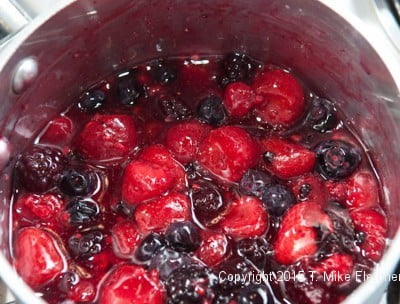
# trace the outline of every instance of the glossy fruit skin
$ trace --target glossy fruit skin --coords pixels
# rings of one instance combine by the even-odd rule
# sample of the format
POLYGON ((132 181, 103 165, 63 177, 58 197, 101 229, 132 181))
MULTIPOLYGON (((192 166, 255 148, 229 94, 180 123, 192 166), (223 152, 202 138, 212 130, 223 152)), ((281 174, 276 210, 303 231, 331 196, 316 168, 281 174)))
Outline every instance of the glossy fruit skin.
POLYGON ((131 258, 133 255, 140 241, 140 236, 138 232, 136 227, 132 221, 123 221, 116 224, 114 226, 112 229, 113 248, 116 255, 123 258, 131 258))
POLYGON ((40 193, 47 191, 55 186, 66 163, 66 159, 59 149, 42 146, 34 146, 23 152, 18 158, 16 165, 16 171, 19 179, 23 187, 33 192, 40 193))
POLYGON ((203 141, 200 146, 198 162, 213 174, 225 181, 234 182, 238 181, 247 170, 257 164, 260 157, 260 148, 247 132, 238 127, 232 126, 224 126, 210 132, 208 136, 203 141))
POLYGON ((98 204, 92 200, 80 198, 79 197, 70 201, 66 206, 66 210, 69 215, 69 220, 70 224, 74 226, 85 225, 95 220, 98 215, 100 211, 98 204))
POLYGON ((277 234, 277 237, 274 244, 275 258, 278 262, 284 265, 292 264, 302 258, 312 256, 317 252, 317 233, 315 229, 316 227, 320 227, 325 233, 329 233, 333 231, 333 225, 331 220, 328 215, 324 213, 320 205, 314 202, 308 201, 299 203, 290 208, 283 218, 281 226, 277 234))
POLYGON ((77 150, 86 159, 94 161, 108 161, 128 156, 134 149, 137 143, 137 132, 135 124, 132 118, 127 115, 113 115, 95 115, 84 127, 79 136, 77 143, 77 150))
POLYGON ((210 132, 210 127, 207 125, 194 120, 181 123, 173 126, 168 130, 165 141, 166 142, 166 146, 176 159, 182 163, 187 163, 195 159, 198 152, 198 148, 200 143, 206 136, 210 132))
POLYGON ((345 183, 345 197, 343 201, 346 207, 351 210, 356 209, 363 209, 377 207, 379 200, 379 188, 377 182, 375 178, 370 172, 365 170, 362 170, 357 172, 348 178, 345 183))
POLYGON ((132 205, 136 205, 140 202, 156 198, 165 193, 172 188, 176 179, 174 175, 164 167, 150 162, 134 160, 128 164, 123 175, 122 188, 122 197, 125 202, 132 205))
POLYGON ((102 242, 104 238, 103 234, 99 231, 92 231, 87 233, 81 234, 77 234, 69 238, 68 243, 68 247, 72 253, 76 256, 80 258, 89 258, 93 255, 101 252, 102 248, 102 242))
POLYGON ((172 249, 168 248, 164 248, 158 252, 155 256, 153 256, 150 262, 149 269, 157 269, 162 280, 166 280, 170 276, 172 272, 181 267, 189 265, 193 263, 192 259, 185 253, 176 251, 172 249))
POLYGON ((178 98, 173 96, 164 96, 164 95, 157 98, 156 101, 161 116, 165 122, 169 122, 178 121, 184 120, 190 118, 193 114, 190 108, 182 101, 178 98))
POLYGON ((136 251, 136 258, 140 261, 148 261, 157 253, 161 250, 165 248, 168 244, 165 238, 162 234, 151 233, 145 237, 140 244, 136 251))
POLYGON ((134 106, 138 101, 140 97, 144 95, 144 88, 139 84, 135 78, 134 74, 132 71, 128 74, 118 78, 117 89, 120 104, 127 106, 134 106))
POLYGON ((190 209, 190 202, 187 196, 179 193, 173 193, 154 201, 140 204, 135 211, 134 217, 140 231, 145 234, 151 232, 164 232, 171 223, 189 220, 191 218, 190 209))
POLYGON ((48 125, 44 134, 40 138, 40 142, 52 144, 60 144, 65 143, 69 140, 72 135, 74 128, 72 121, 68 118, 63 116, 59 116, 51 121, 48 125))
POLYGON ((240 181, 239 185, 239 189, 242 194, 253 196, 260 198, 262 195, 265 188, 266 187, 274 182, 273 177, 266 172, 260 170, 254 169, 250 169, 243 175, 240 181))
POLYGON ((278 184, 272 184, 265 187, 262 197, 262 201, 264 205, 270 214, 273 214, 277 216, 282 216, 291 206, 295 204, 296 200, 293 194, 288 187, 278 184))
POLYGON ((64 170, 61 177, 59 185, 60 190, 64 193, 71 196, 86 196, 94 191, 96 186, 97 178, 96 174, 93 171, 82 168, 69 168, 71 169, 64 170))
POLYGON ((102 107, 105 101, 106 97, 105 93, 100 90, 92 90, 94 91, 89 91, 84 93, 81 97, 79 102, 78 103, 78 107, 81 111, 86 112, 93 112, 102 107))
POLYGON ((222 103, 222 99, 217 96, 209 96, 199 102, 197 109, 197 113, 200 120, 212 126, 218 126, 222 125, 226 118, 225 110, 222 103))
POLYGON ((14 263, 14 265, 17 271, 26 283, 33 288, 37 288, 47 283, 55 278, 65 270, 66 261, 53 237, 47 232, 38 228, 28 227, 29 228, 24 228, 19 231, 16 238, 14 252, 16 257, 14 263))
POLYGON ((232 82, 241 81, 248 82, 254 76, 256 69, 259 65, 253 60, 244 53, 234 52, 236 53, 231 53, 225 56, 221 63, 221 73, 222 75, 220 81, 221 85, 225 86, 232 82))
POLYGON ((312 171, 315 163, 316 158, 315 153, 298 144, 290 142, 286 140, 273 137, 262 140, 262 145, 266 167, 274 174, 283 179, 288 179, 302 175, 312 171))
POLYGON ((314 130, 323 133, 328 132, 332 130, 337 126, 338 122, 336 111, 333 104, 329 101, 325 99, 317 98, 313 100, 311 105, 311 109, 307 119, 307 121, 314 130))
POLYGON ((19 198, 15 205, 18 214, 32 221, 37 221, 39 220, 44 221, 48 221, 54 219, 60 211, 64 205, 64 201, 59 197, 53 194, 26 194, 19 198))
POLYGON ((304 93, 302 88, 295 77, 283 70, 277 69, 270 70, 260 73, 254 80, 252 87, 255 93, 255 97, 261 104, 261 106, 257 108, 257 113, 261 118, 264 121, 272 125, 288 127, 296 123, 301 117, 305 108, 304 93))
POLYGON ((272 252, 270 245, 265 238, 245 238, 236 243, 236 250, 239 256, 241 256, 251 261, 254 265, 260 269, 264 269, 266 263, 272 252))
POLYGON ((165 236, 168 241, 174 249, 180 252, 191 252, 196 250, 200 246, 201 238, 200 234, 197 228, 193 223, 189 222, 175 222, 170 225, 166 231, 165 236))
POLYGON ((351 275, 354 267, 354 263, 351 256, 346 254, 336 253, 318 262, 316 266, 311 269, 321 276, 329 276, 333 273, 342 275, 337 277, 333 280, 329 280, 326 282, 328 286, 333 285, 339 285, 347 282, 346 281, 345 276, 351 275))
POLYGON ((202 241, 195 255, 201 260, 208 266, 211 267, 215 266, 219 264, 230 255, 231 251, 231 246, 230 241, 226 235, 222 233, 218 233, 206 231, 202 231, 202 241))
POLYGON ((354 172, 361 162, 361 158, 360 151, 354 146, 352 144, 337 140, 329 140, 319 144, 315 150, 317 158, 316 167, 318 171, 324 178, 332 180, 339 180, 349 176, 354 172))
POLYGON ((207 269, 203 267, 191 265, 191 266, 179 268, 172 273, 171 274, 166 282, 166 286, 169 297, 169 303, 173 304, 190 303, 196 303, 200 304, 212 299, 212 292, 211 287, 213 279, 214 279, 207 269))
POLYGON ((269 225, 269 217, 260 200, 256 198, 248 196, 244 196, 239 198, 231 203, 229 210, 221 222, 218 224, 225 233, 230 235, 235 238, 239 239, 243 238, 260 236, 265 233, 269 225))
POLYGON ((226 88, 223 101, 224 105, 228 112, 231 117, 237 117, 239 118, 248 115, 253 108, 256 104, 255 97, 251 87, 241 82, 236 82, 228 85, 226 88))
POLYGON ((127 264, 115 268, 111 274, 110 273, 104 282, 102 290, 99 300, 99 304, 122 304, 131 303, 154 304, 162 304, 164 301, 164 289, 159 279, 156 271, 147 272, 143 267, 127 264))

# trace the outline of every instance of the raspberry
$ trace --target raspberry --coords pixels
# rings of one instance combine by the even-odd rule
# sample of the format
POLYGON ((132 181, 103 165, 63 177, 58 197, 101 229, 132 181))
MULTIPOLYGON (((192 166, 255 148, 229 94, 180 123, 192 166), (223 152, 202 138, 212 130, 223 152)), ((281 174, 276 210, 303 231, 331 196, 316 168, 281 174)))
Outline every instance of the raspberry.
POLYGON ((17 213, 26 218, 30 220, 37 221, 37 220, 46 221, 54 219, 64 204, 63 200, 57 196, 53 194, 41 194, 43 195, 35 194, 24 194, 16 203, 16 209, 17 213))

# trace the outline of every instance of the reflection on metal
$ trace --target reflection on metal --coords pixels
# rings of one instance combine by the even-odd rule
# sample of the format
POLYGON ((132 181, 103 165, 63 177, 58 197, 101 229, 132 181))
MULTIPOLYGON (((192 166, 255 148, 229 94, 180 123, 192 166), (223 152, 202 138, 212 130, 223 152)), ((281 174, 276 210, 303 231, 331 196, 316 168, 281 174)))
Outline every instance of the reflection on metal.
POLYGON ((21 60, 16 69, 13 76, 12 81, 12 88, 15 94, 19 94, 25 91, 34 81, 38 75, 38 64, 36 60, 32 57, 28 57, 21 60))

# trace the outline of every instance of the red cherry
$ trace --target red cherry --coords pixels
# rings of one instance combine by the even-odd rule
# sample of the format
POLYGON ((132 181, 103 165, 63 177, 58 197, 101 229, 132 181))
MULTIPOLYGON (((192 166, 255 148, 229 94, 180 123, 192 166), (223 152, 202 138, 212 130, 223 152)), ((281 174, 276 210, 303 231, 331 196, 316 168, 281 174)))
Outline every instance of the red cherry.
POLYGON ((129 258, 133 255, 135 250, 139 243, 140 239, 140 235, 139 235, 135 226, 133 222, 129 221, 123 221, 123 222, 116 223, 112 229, 113 245, 114 251, 116 255, 125 258, 129 258))
POLYGON ((226 235, 222 233, 211 232, 209 231, 204 231, 202 234, 202 241, 196 255, 201 260, 208 266, 211 267, 216 266, 229 256, 231 250, 229 241, 226 235))
POLYGON ((240 82, 230 83, 226 88, 223 102, 230 116, 235 117, 241 117, 246 116, 255 105, 256 101, 255 100, 254 94, 250 86, 249 86, 244 83, 240 82))
POLYGON ((266 122, 273 125, 277 125, 290 126, 297 122, 302 115, 305 107, 304 96, 303 90, 296 78, 289 73, 282 70, 275 69, 259 74, 255 79, 252 87, 255 93, 255 99, 263 105, 258 107, 257 108, 257 114, 266 122))
POLYGON ((45 132, 41 137, 39 141, 52 144, 57 144, 62 143, 68 140, 72 134, 73 130, 73 125, 71 120, 66 117, 62 116, 56 118, 49 123, 45 132))
POLYGON ((369 208, 373 207, 378 206, 379 200, 378 194, 379 190, 376 179, 374 177, 370 172, 364 170, 356 173, 347 180, 346 185, 346 197, 344 202, 347 207, 351 210, 357 208, 369 208))
POLYGON ((200 146, 199 162, 208 170, 215 175, 226 181, 233 182, 238 181, 247 170, 257 164, 260 156, 260 149, 258 145, 246 131, 239 127, 233 126, 224 126, 210 132, 208 136, 203 141, 200 146))

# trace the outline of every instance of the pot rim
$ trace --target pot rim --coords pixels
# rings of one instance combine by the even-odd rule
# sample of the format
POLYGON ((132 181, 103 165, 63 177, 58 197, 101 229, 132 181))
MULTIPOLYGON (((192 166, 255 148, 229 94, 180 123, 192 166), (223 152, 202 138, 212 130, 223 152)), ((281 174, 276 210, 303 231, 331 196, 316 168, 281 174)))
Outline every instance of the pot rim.
MULTIPOLYGON (((358 32, 378 55, 384 64, 396 86, 399 92, 400 87, 400 69, 396 69, 400 64, 400 57, 392 43, 375 28, 370 26, 340 6, 329 0, 317 0, 320 4, 333 11, 351 25, 354 30, 358 32)), ((373 296, 378 286, 386 286, 389 282, 386 277, 392 274, 400 257, 400 226, 393 239, 388 242, 389 247, 378 264, 375 268, 370 279, 363 283, 350 294, 343 303, 361 303, 373 296)), ((8 41, 0 51, 0 70, 1 72, 21 44, 42 25, 60 11, 78 0, 59 0, 18 32, 8 41)), ((40 304, 45 304, 45 301, 35 295, 34 291, 20 278, 6 258, 0 252, 0 277, 17 299, 23 303, 40 304)))

